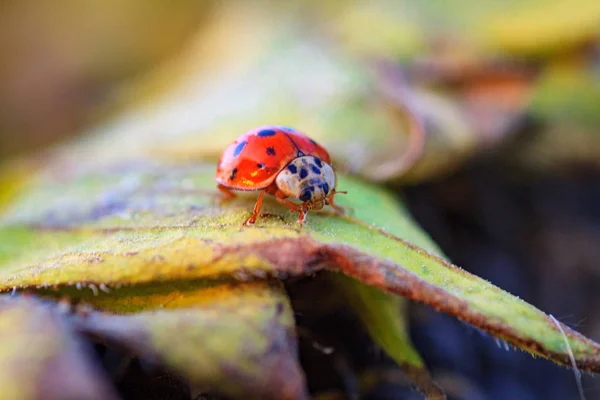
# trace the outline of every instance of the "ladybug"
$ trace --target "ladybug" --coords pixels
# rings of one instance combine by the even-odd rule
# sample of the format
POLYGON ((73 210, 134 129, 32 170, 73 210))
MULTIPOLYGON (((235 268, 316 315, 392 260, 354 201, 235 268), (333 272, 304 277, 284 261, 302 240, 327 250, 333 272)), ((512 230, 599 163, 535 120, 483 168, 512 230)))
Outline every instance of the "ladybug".
POLYGON ((244 133, 227 148, 220 158, 215 176, 217 187, 224 196, 223 201, 231 200, 236 197, 232 190, 247 191, 261 191, 259 195, 252 214, 243 224, 246 225, 255 223, 259 214, 265 193, 272 195, 282 204, 288 207, 290 211, 299 213, 298 222, 302 227, 309 210, 320 210, 327 204, 338 213, 343 213, 344 209, 333 202, 336 193, 347 193, 336 191, 336 177, 328 152, 305 134, 291 128, 280 126, 262 126, 244 133), (300 204, 287 200, 287 198, 300 199, 300 204))

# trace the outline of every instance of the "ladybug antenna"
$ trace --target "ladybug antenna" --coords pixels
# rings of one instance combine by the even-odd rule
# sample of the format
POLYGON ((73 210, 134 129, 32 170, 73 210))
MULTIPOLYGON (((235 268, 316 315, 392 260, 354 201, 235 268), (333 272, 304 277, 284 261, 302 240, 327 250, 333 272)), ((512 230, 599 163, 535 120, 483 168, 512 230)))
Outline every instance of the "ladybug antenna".
POLYGON ((334 189, 333 192, 336 194, 346 194, 349 192, 345 191, 338 191, 334 189))

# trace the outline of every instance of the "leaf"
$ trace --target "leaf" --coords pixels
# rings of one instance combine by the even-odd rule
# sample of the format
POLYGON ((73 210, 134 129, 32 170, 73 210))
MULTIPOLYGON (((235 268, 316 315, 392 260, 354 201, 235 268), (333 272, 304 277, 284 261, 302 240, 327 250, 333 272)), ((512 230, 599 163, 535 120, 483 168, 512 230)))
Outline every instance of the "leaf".
POLYGON ((122 314, 92 313, 77 320, 76 325, 84 332, 124 346, 148 360, 153 360, 167 366, 188 380, 197 393, 215 391, 234 398, 296 399, 307 398, 303 373, 297 361, 293 314, 285 293, 279 284, 269 282, 206 285, 190 284, 177 286, 172 284, 129 288, 86 298, 87 302, 101 309, 122 314))
POLYGON ((428 400, 440 400, 446 398, 443 392, 432 380, 420 356, 409 338, 405 319, 399 318, 399 310, 403 315, 407 305, 399 298, 356 281, 345 277, 338 277, 338 283, 344 290, 348 302, 361 319, 365 327, 375 342, 390 355, 393 360, 397 362, 404 372, 428 400))
POLYGON ((537 117, 551 124, 571 124, 580 128, 588 126, 592 129, 600 129, 600 117, 597 112, 596 106, 600 100, 600 80, 595 76, 590 68, 591 59, 583 63, 576 60, 570 62, 556 62, 548 66, 538 83, 532 105, 532 114, 537 117))
POLYGON ((472 155, 498 142, 513 132, 514 125, 522 118, 527 108, 532 79, 517 68, 507 69, 500 84, 487 84, 499 73, 486 65, 490 60, 479 58, 462 63, 448 56, 457 71, 476 69, 477 77, 464 83, 465 89, 457 89, 446 82, 432 82, 425 67, 418 63, 401 65, 385 51, 370 57, 325 44, 321 35, 307 35, 305 27, 289 21, 295 14, 275 14, 282 10, 258 9, 238 4, 240 9, 227 4, 214 23, 214 28, 205 30, 176 57, 158 67, 155 72, 130 84, 121 93, 126 105, 111 123, 93 130, 94 139, 79 142, 76 151, 65 149, 62 158, 71 165, 101 163, 143 159, 149 156, 170 159, 216 162, 222 150, 239 135, 252 127, 267 123, 293 126, 306 132, 329 150, 339 170, 375 181, 417 182, 447 173, 462 164, 472 155), (234 61, 222 48, 236 48, 242 40, 245 48, 234 61), (380 64, 393 65, 393 73, 383 72, 380 64), (395 75, 408 75, 398 80, 395 75))
POLYGON ((511 2, 509 6, 486 15, 477 22, 477 30, 482 41, 491 47, 517 54, 538 55, 545 55, 575 47, 594 39, 600 32, 600 5, 595 0, 580 0, 569 2, 558 0, 547 1, 533 0, 511 2))
POLYGON ((0 299, 0 388, 0 399, 77 399, 88 400, 117 399, 117 395, 112 389, 106 377, 92 362, 90 351, 73 334, 61 316, 52 308, 32 300, 23 298, 13 299, 3 296, 0 299))
POLYGON ((517 149, 511 149, 512 154, 521 164, 538 170, 544 168, 552 170, 558 167, 579 164, 597 165, 600 158, 600 148, 598 138, 598 132, 600 128, 600 116, 597 110, 600 103, 600 81, 589 68, 590 60, 580 61, 576 60, 571 62, 567 61, 557 62, 549 66, 541 77, 535 90, 531 107, 531 114, 543 124, 539 132, 527 141, 523 141, 517 149))
MULTIPOLYGON (((230 233, 240 233, 238 217, 244 218, 245 202, 233 208, 220 209, 211 204, 214 194, 213 167, 198 165, 155 165, 109 169, 69 173, 40 177, 37 187, 17 201, 4 216, 5 229, 0 231, 0 262, 3 272, 10 272, 11 266, 26 265, 50 266, 31 275, 26 272, 28 282, 45 287, 58 285, 61 295, 85 301, 103 310, 121 313, 137 313, 163 306, 175 307, 179 301, 191 305, 200 298, 213 299, 219 304, 229 297, 232 303, 248 306, 245 315, 258 312, 261 317, 260 306, 240 296, 245 292, 224 289, 212 290, 209 286, 195 296, 174 286, 175 281, 204 279, 210 282, 245 280, 256 274, 262 279, 273 269, 269 264, 254 256, 237 258, 235 240, 229 240, 230 233), (217 249, 212 247, 211 240, 233 247, 217 249), (154 284, 150 286, 135 285, 130 289, 121 286, 128 284, 154 284), (218 239, 209 239, 214 234, 220 235, 218 239), (68 289, 63 284, 76 286, 68 289)), ((394 200, 380 191, 376 191, 370 195, 359 197, 355 203, 357 215, 363 215, 398 232, 404 232, 414 240, 436 251, 437 247, 419 230, 414 227, 404 210, 399 210, 394 200), (372 212, 374 202, 384 214, 372 212)), ((114 340, 147 357, 151 355, 193 381, 206 384, 207 377, 192 369, 193 363, 165 358, 167 346, 158 349, 142 347, 148 343, 131 334, 127 328, 126 334, 114 335, 114 340)), ((256 240, 304 234, 295 229, 295 218, 291 217, 282 227, 280 218, 266 218, 273 219, 274 231, 263 236, 261 229, 245 231, 248 235, 242 242, 249 246, 256 240)), ((151 322, 169 330, 179 319, 165 311, 160 317, 153 314, 151 322)), ((229 365, 244 364, 244 356, 260 360, 259 354, 249 353, 246 344, 243 351, 234 353, 228 361, 229 365)), ((248 343, 248 338, 239 337, 240 332, 247 332, 241 325, 227 337, 227 344, 248 343)), ((272 331, 259 332, 249 343, 277 340, 272 331)), ((229 394, 250 390, 243 379, 240 384, 224 386, 229 394)), ((111 333, 102 330, 102 322, 98 322, 89 331, 109 338, 111 333)), ((398 304, 398 300, 384 299, 379 302, 391 312, 398 304)), ((197 348, 197 344, 182 339, 177 342, 183 349, 197 348)), ((364 190, 361 183, 349 181, 346 186, 356 191, 364 190)), ((279 375, 262 366, 259 371, 273 379, 279 375)), ((208 381, 222 391, 218 378, 213 376, 208 381)), ((1 280, 9 285, 17 284, 6 274, 1 280)), ((112 324, 112 316, 94 320, 112 324)), ((425 371, 420 362, 410 372, 425 371)), ((223 310, 213 307, 217 316, 223 314, 223 310)), ((275 386, 283 390, 283 385, 264 385, 271 388, 275 386)), ((127 326, 119 318, 118 326, 127 326)), ((259 383, 259 376, 250 380, 259 383)), ((227 378, 236 372, 234 367, 227 378)), ((299 379, 288 379, 291 384, 299 379)), ((399 308, 395 317, 401 317, 399 308)))
POLYGON ((345 45, 356 51, 372 55, 388 54, 394 57, 408 58, 436 52, 435 42, 447 40, 454 41, 458 47, 453 54, 460 54, 467 48, 482 55, 487 52, 532 56, 546 56, 579 46, 596 38, 600 30, 600 7, 595 0, 578 0, 570 2, 559 0, 542 1, 538 0, 447 0, 431 2, 400 2, 372 1, 367 4, 339 3, 334 7, 327 5, 323 7, 327 12, 327 23, 334 25, 333 29, 345 45))
MULTIPOLYGON (((296 217, 272 202, 268 202, 258 227, 241 228, 241 224, 248 214, 253 199, 242 198, 230 207, 222 208, 212 205, 213 167, 208 165, 176 165, 168 164, 148 166, 138 164, 101 171, 70 172, 51 178, 18 200, 5 216, 0 238, 3 247, 0 288, 7 291, 13 288, 62 287, 81 282, 93 292, 105 288, 111 289, 127 284, 146 284, 176 281, 259 280, 271 276, 282 278, 305 276, 324 269, 341 272, 372 286, 427 304, 481 328, 521 348, 563 364, 569 363, 562 333, 548 317, 536 308, 424 250, 377 226, 385 226, 412 239, 432 246, 399 210, 393 199, 384 191, 343 176, 338 185, 350 193, 339 202, 354 209, 357 217, 341 217, 327 213, 311 213, 308 228, 297 230, 296 217)), ((563 325, 579 369, 600 371, 600 346, 563 325)))

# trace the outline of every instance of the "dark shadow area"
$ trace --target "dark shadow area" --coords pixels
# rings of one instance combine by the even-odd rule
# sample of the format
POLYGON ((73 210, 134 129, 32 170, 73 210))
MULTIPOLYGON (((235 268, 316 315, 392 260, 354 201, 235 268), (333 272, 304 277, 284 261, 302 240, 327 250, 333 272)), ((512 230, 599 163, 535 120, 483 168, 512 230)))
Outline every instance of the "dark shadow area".
MULTIPOLYGON (((454 176, 405 189, 406 201, 415 218, 440 246, 452 262, 525 300, 596 341, 600 339, 600 208, 600 172, 575 168, 560 175, 532 176, 515 171, 492 157, 474 162, 454 176)), ((411 336, 437 381, 452 399, 526 400, 543 399, 570 400, 580 399, 573 372, 543 359, 537 359, 451 317, 437 313, 424 306, 414 305, 411 310, 411 336)), ((583 374, 582 382, 587 399, 600 399, 600 378, 583 374)))

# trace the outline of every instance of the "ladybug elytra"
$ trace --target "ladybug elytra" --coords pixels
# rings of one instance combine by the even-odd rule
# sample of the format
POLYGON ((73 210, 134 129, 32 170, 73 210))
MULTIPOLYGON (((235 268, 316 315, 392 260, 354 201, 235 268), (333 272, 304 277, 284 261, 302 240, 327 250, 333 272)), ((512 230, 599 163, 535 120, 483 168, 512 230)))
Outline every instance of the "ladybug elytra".
POLYGON ((224 201, 233 199, 235 195, 231 190, 250 191, 261 191, 251 216, 245 221, 244 225, 255 223, 260 211, 265 192, 272 195, 281 203, 286 206, 293 212, 299 212, 298 223, 302 226, 309 210, 320 210, 327 204, 339 213, 343 213, 343 208, 334 204, 334 196, 338 193, 347 193, 336 191, 336 176, 328 152, 305 134, 291 128, 279 126, 263 126, 251 130, 243 134, 226 149, 219 160, 215 177, 219 189, 224 195, 224 201), (295 198, 301 200, 300 205, 286 199, 295 198))

